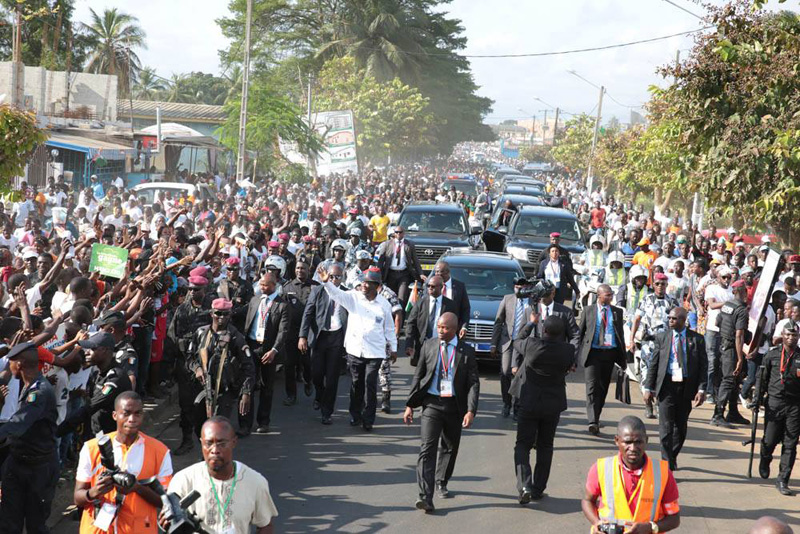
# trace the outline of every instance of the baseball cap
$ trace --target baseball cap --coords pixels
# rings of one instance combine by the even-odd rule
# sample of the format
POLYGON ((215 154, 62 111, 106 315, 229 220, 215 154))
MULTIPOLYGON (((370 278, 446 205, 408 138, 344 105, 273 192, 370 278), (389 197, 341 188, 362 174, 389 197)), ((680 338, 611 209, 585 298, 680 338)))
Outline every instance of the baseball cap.
POLYGON ((121 322, 125 320, 125 314, 120 311, 115 311, 103 315, 94 323, 100 327, 121 322))
POLYGON ((366 250, 361 250, 357 251, 355 256, 356 260, 368 259, 372 258, 371 254, 366 250))
POLYGON ((362 232, 360 228, 353 228, 349 231, 349 235, 352 236, 356 236, 360 237, 362 234, 362 232))
POLYGON ((650 240, 647 238, 642 238, 637 244, 637 246, 641 246, 650 245, 650 240))

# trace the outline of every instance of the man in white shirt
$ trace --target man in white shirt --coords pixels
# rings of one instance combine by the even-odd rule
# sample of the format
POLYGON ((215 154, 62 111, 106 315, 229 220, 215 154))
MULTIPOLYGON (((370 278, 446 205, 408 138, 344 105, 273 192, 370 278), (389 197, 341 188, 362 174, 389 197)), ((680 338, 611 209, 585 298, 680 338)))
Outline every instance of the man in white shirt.
MULTIPOLYGON (((733 293, 730 288, 732 273, 728 267, 722 266, 717 269, 717 283, 708 284, 703 297, 708 307, 705 338, 708 361, 708 377, 706 389, 710 399, 716 399, 716 392, 714 384, 716 372, 720 364, 720 332, 716 322, 719 311, 726 302, 733 299, 733 293)), ((715 403, 709 400, 710 405, 715 403)))
POLYGON ((378 375, 381 364, 387 356, 396 361, 397 342, 392 315, 391 306, 387 300, 377 293, 381 284, 381 274, 379 269, 371 268, 365 273, 360 292, 345 292, 329 281, 330 274, 324 269, 318 269, 317 273, 331 299, 341 305, 348 311, 349 315, 344 345, 347 352, 352 380, 350 399, 351 427, 360 425, 369 432, 374 425, 377 402, 378 375))

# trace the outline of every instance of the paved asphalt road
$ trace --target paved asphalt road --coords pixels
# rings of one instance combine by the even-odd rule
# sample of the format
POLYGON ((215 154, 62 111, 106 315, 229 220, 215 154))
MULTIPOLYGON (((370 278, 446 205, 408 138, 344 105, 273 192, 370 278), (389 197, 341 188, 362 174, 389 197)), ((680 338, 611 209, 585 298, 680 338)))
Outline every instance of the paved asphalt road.
MULTIPOLYGON (((582 373, 571 376, 568 391, 570 401, 557 432, 551 480, 544 500, 524 507, 517 504, 513 462, 515 427, 512 419, 501 419, 499 382, 492 368, 482 366, 479 414, 472 429, 464 432, 454 478, 449 485, 453 498, 435 501, 437 513, 429 516, 412 508, 417 493, 415 470, 419 444, 419 422, 407 428, 399 416, 410 385, 413 368, 402 358, 394 373, 393 414, 380 414, 371 434, 349 426, 347 410, 348 377, 341 380, 334 425, 322 427, 308 397, 302 397, 298 405, 284 408, 281 393, 276 393, 272 432, 266 436, 252 436, 239 442, 235 457, 265 474, 281 516, 276 519, 276 532, 425 533, 568 533, 589 531, 579 507, 587 472, 595 458, 614 453, 613 435, 616 421, 627 413, 642 414, 641 397, 634 391, 634 408, 613 401, 613 384, 604 414, 600 438, 586 433, 582 373)), ((722 430, 708 425, 712 409, 704 406, 692 413, 688 440, 679 460, 678 480, 682 513, 681 533, 746 533, 752 521, 762 515, 774 515, 792 524, 800 533, 800 497, 782 497, 768 481, 746 478, 747 450, 739 444, 748 435, 748 429, 722 430)), ((658 455, 657 422, 648 420, 649 454, 658 455)), ((171 447, 176 445, 180 433, 173 421, 159 436, 171 447)), ((177 470, 201 458, 198 447, 192 454, 174 459, 177 470)), ((62 521, 54 533, 76 533, 77 523, 62 521)))

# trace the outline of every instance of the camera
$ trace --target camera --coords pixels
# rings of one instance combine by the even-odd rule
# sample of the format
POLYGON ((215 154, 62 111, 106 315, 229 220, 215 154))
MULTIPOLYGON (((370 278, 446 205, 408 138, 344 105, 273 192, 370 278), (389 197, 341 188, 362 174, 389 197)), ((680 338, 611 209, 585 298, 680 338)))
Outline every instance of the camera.
POLYGON ((117 466, 114 458, 113 445, 108 435, 104 435, 97 439, 100 456, 101 464, 112 478, 114 485, 126 491, 133 488, 137 481, 134 475, 122 470, 117 466))
POLYGON ((527 285, 521 289, 518 293, 519 298, 526 298, 530 299, 531 303, 535 305, 545 296, 549 294, 555 287, 551 282, 545 279, 539 279, 533 278, 526 280, 527 285))
POLYGON ((200 498, 200 493, 194 490, 182 499, 174 492, 167 493, 156 476, 151 478, 140 481, 141 485, 148 487, 156 493, 161 498, 162 504, 162 510, 161 514, 163 518, 170 526, 165 530, 166 534, 210 534, 202 528, 202 527, 199 519, 187 509, 200 498))
POLYGON ((600 532, 607 534, 624 534, 626 528, 622 525, 610 523, 602 523, 597 527, 600 532))

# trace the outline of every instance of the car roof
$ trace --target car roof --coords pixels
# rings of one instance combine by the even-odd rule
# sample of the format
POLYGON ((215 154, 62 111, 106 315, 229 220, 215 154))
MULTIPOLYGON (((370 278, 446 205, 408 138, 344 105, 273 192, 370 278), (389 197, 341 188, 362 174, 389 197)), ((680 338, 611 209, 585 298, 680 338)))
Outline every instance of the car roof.
POLYGON ((522 269, 518 262, 510 254, 503 252, 495 252, 470 250, 468 251, 450 250, 440 257, 440 260, 445 260, 452 266, 487 264, 512 267, 521 271, 522 269))
POLYGON ((499 199, 497 203, 501 203, 507 200, 511 200, 513 204, 534 205, 542 205, 542 199, 538 196, 510 193, 512 194, 502 194, 499 199))
POLYGON ((422 211, 429 210, 434 207, 438 209, 434 211, 459 211, 463 213, 463 208, 458 204, 450 202, 424 201, 415 201, 404 206, 403 212, 407 211, 422 211))
POLYGON ((572 212, 566 209, 546 206, 524 206, 518 211, 519 215, 531 215, 552 218, 563 218, 577 220, 577 216, 572 212))

